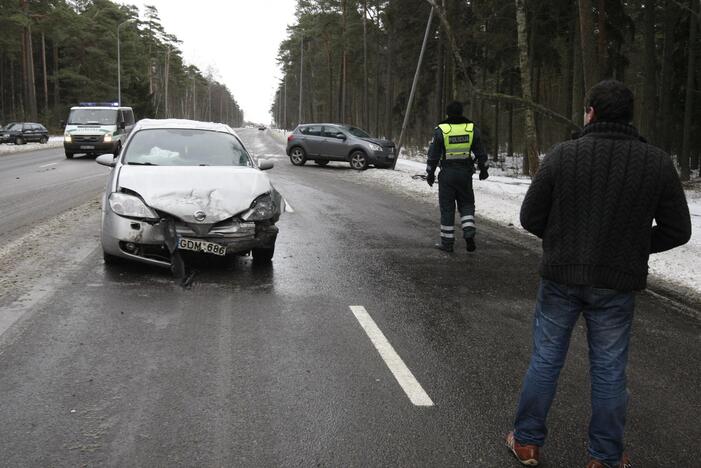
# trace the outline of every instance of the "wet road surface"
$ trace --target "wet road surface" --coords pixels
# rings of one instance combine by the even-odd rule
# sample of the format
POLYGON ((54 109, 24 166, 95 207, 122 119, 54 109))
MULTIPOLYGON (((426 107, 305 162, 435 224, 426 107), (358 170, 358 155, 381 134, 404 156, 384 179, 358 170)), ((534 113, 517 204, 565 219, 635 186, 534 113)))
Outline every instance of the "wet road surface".
MULTIPOLYGON (((538 254, 533 241, 505 228, 480 221, 477 253, 446 255, 431 248, 438 231, 437 201, 416 202, 384 187, 369 185, 346 165, 292 167, 271 131, 243 130, 240 134, 254 155, 275 159, 276 167, 267 173, 295 211, 282 216, 274 263, 267 267, 254 266, 248 258, 212 264, 200 262, 191 290, 179 288, 167 271, 136 265, 106 268, 95 235, 100 223, 95 213, 85 220, 83 246, 73 253, 71 268, 57 264, 45 286, 17 285, 18 293, 0 298, 2 312, 19 317, 0 335, 0 453, 6 466, 518 466, 502 446, 501 437, 510 428, 520 383, 527 366, 538 254), (414 405, 420 389, 430 400, 414 405), (392 370, 398 371, 406 386, 400 385, 392 370)), ((627 445, 638 466, 696 466, 695 442, 701 437, 699 396, 700 324, 669 302, 644 293, 638 297, 629 371, 630 405, 627 445)), ((550 432, 542 466, 584 466, 589 407, 586 342, 581 324, 575 334, 549 422, 550 432)), ((95 179, 99 188, 80 197, 96 197, 105 180, 95 179)))

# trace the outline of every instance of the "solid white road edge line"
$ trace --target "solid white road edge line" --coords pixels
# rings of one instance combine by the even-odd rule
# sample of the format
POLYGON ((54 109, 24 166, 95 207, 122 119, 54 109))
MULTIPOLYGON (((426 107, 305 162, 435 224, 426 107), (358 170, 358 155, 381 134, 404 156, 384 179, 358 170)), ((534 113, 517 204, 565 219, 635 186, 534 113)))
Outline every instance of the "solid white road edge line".
POLYGON ((53 163, 51 163, 39 166, 41 168, 48 167, 53 165, 57 165, 59 163, 55 162, 53 163))
POLYGON ((413 404, 417 406, 433 406, 433 402, 389 342, 366 310, 363 306, 350 306, 351 310, 392 373, 397 381, 413 404))

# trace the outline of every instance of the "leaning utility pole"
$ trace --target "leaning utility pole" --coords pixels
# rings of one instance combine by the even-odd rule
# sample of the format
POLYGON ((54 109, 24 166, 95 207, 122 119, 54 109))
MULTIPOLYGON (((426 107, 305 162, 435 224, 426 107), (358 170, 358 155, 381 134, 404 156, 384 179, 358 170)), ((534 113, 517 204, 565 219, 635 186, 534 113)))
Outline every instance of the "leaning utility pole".
POLYGON ((397 146, 395 158, 392 165, 392 169, 396 168, 396 163, 398 159, 403 143, 405 132, 407 126, 414 97, 417 85, 421 67, 431 27, 434 11, 434 7, 432 7, 430 12, 422 46, 417 65, 407 106, 400 134, 399 142, 397 146))
POLYGON ((298 123, 299 124, 303 123, 302 122, 303 94, 303 72, 304 66, 303 68, 304 62, 304 36, 301 36, 300 59, 299 97, 298 123))

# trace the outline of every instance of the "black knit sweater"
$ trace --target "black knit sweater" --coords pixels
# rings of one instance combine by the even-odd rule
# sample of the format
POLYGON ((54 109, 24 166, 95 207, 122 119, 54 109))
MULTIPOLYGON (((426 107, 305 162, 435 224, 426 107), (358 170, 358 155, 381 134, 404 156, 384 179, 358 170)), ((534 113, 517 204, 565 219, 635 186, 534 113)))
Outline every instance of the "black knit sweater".
POLYGON ((601 122, 587 125, 577 139, 558 144, 546 155, 525 197, 520 214, 521 224, 525 229, 543 239, 543 256, 540 271, 542 277, 564 284, 593 286, 626 291, 645 289, 649 254, 668 250, 687 242, 691 234, 690 215, 681 183, 670 157, 660 149, 644 142, 633 126, 617 123, 601 122))

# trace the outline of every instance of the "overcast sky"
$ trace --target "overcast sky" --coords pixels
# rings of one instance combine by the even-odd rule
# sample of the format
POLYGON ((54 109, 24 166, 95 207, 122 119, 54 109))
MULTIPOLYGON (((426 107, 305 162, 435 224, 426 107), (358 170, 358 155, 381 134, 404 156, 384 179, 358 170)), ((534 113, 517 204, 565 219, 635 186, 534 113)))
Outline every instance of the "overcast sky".
POLYGON ((182 41, 181 48, 186 62, 195 65, 204 72, 211 66, 215 69, 217 79, 228 87, 243 110, 247 121, 268 123, 271 119, 269 111, 277 84, 281 76, 276 60, 279 45, 286 36, 286 26, 296 21, 294 14, 296 0, 122 0, 121 3, 139 6, 142 13, 144 4, 153 5, 158 9, 162 23, 166 31, 177 36, 182 41))

